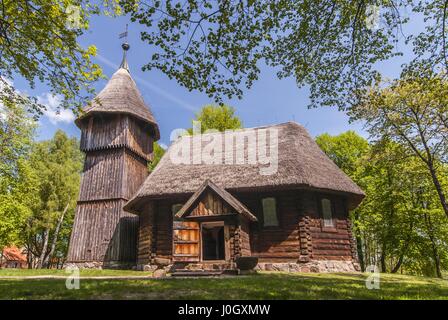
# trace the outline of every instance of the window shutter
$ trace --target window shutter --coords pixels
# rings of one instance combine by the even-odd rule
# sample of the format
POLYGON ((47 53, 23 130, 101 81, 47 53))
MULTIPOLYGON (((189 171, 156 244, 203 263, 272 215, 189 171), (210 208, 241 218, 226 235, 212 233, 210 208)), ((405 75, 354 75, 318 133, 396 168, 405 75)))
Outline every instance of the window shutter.
POLYGON ((264 226, 277 226, 279 225, 278 221, 276 203, 276 199, 274 198, 264 198, 262 201, 263 208, 264 226))
POLYGON ((332 205, 330 200, 328 199, 322 199, 321 201, 323 218, 324 222, 324 227, 332 227, 334 226, 332 216, 332 205))

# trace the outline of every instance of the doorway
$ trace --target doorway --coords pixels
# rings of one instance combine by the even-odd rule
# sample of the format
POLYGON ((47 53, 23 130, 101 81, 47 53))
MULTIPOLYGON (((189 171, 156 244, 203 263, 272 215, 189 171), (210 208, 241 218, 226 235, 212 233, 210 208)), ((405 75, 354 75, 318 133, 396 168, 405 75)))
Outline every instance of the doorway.
POLYGON ((225 247, 224 228, 224 224, 221 222, 212 222, 208 223, 202 223, 202 260, 206 261, 209 260, 225 260, 225 247))

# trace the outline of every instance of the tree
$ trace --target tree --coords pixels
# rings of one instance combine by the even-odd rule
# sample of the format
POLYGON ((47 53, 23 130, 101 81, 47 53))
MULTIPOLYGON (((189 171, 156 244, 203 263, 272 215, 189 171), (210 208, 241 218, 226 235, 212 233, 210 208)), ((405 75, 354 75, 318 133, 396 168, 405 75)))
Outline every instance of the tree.
POLYGON ((165 153, 165 149, 161 147, 159 143, 155 142, 154 141, 153 148, 153 158, 149 164, 149 166, 148 166, 150 171, 153 171, 157 165, 164 154, 165 153))
MULTIPOLYGON (((195 116, 194 121, 200 122, 201 128, 201 134, 208 130, 217 130, 222 132, 228 129, 238 129, 242 127, 242 122, 235 114, 235 108, 225 105, 215 105, 212 104, 203 106, 199 112, 195 116)), ((156 142, 154 144, 153 159, 148 166, 150 171, 154 170, 160 160, 165 152, 165 150, 156 142)), ((189 134, 193 134, 193 127, 187 130, 189 134)))
POLYGON ((316 142, 319 146, 330 158, 340 168, 348 175, 352 178, 356 180, 356 175, 359 170, 361 159, 369 153, 369 146, 368 141, 353 131, 347 131, 336 136, 332 136, 326 133, 323 134, 316 137, 316 142))
POLYGON ((96 56, 96 49, 94 45, 84 49, 80 46, 77 40, 88 27, 88 20, 89 16, 100 12, 99 7, 90 1, 78 0, 53 1, 49 0, 21 0, 17 1, 2 1, 0 8, 0 46, 1 50, 0 61, 0 83, 4 89, 0 92, 0 102, 7 103, 26 104, 28 108, 39 115, 45 107, 39 103, 35 97, 28 97, 17 92, 6 79, 14 80, 16 76, 24 77, 28 82, 32 89, 38 81, 50 87, 52 93, 61 95, 61 108, 72 107, 75 111, 88 102, 92 92, 90 84, 101 76, 101 71, 98 65, 91 61, 92 56, 96 56))
POLYGON ((36 176, 26 160, 20 158, 17 162, 16 174, 14 179, 9 180, 4 177, 0 177, 0 181, 2 190, 0 194, 0 250, 3 250, 4 247, 13 244, 22 244, 22 230, 27 220, 32 214, 32 210, 34 206, 38 201, 37 192, 38 181, 36 176))
POLYGON ((26 219, 31 213, 31 209, 36 202, 36 190, 38 183, 36 177, 27 160, 29 151, 31 147, 34 131, 36 125, 33 121, 29 120, 25 108, 21 105, 7 103, 0 106, 0 249, 7 245, 15 243, 20 244, 20 239, 21 229, 26 219))
POLYGON ((379 263, 383 272, 397 272, 402 264, 415 231, 415 207, 411 199, 416 184, 410 183, 413 169, 410 165, 414 160, 402 146, 387 139, 384 139, 372 145, 370 153, 364 164, 364 174, 366 183, 364 187, 367 195, 367 201, 363 204, 360 218, 364 233, 368 238, 365 249, 371 263, 379 263))
POLYGON ((220 103, 224 98, 241 97, 245 88, 249 89, 260 75, 260 64, 265 64, 274 68, 279 78, 294 77, 299 87, 306 85, 310 87, 311 106, 337 106, 342 109, 351 106, 378 75, 375 64, 401 54, 395 45, 403 38, 416 51, 415 61, 428 57, 433 66, 439 66, 446 50, 445 23, 448 16, 446 12, 446 0, 401 0, 381 1, 367 0, 345 1, 330 0, 320 1, 205 1, 191 0, 184 3, 172 0, 159 1, 153 0, 126 0, 121 2, 124 12, 131 15, 131 20, 137 22, 146 28, 141 33, 141 39, 151 46, 151 59, 143 66, 144 70, 158 69, 190 90, 201 90, 220 103), (427 29, 418 34, 403 36, 403 25, 422 16, 427 29), (407 18, 404 11, 413 13, 407 18))
MULTIPOLYGON (((37 260, 37 267, 48 267, 56 251, 67 249, 68 238, 70 234, 64 228, 70 228, 70 224, 64 222, 73 220, 75 206, 78 195, 83 158, 82 154, 79 150, 79 141, 75 138, 68 138, 66 134, 59 129, 51 140, 35 143, 30 159, 31 163, 40 180, 39 193, 40 203, 33 209, 33 214, 28 220, 24 234, 27 248, 37 260)), ((58 257, 65 257, 66 251, 58 252, 58 257)))
POLYGON ((351 112, 352 119, 365 120, 369 131, 373 137, 387 137, 407 147, 413 154, 419 158, 426 167, 429 173, 443 209, 448 218, 448 204, 446 198, 446 192, 441 182, 440 163, 447 160, 447 139, 448 129, 445 122, 448 117, 448 82, 439 75, 431 73, 421 74, 417 77, 413 74, 404 74, 402 78, 391 83, 387 87, 382 83, 377 83, 351 112))
MULTIPOLYGON (((222 132, 228 129, 238 129, 242 128, 242 123, 240 119, 235 115, 235 108, 225 105, 206 105, 195 115, 195 121, 200 122, 201 128, 201 133, 202 133, 208 130, 217 130, 222 132)), ((190 135, 193 131, 193 129, 189 129, 190 135)))
MULTIPOLYGON (((440 276, 442 270, 446 270, 448 266, 447 259, 448 250, 446 243, 448 225, 427 169, 424 165, 407 147, 385 137, 381 140, 369 143, 354 132, 349 131, 336 136, 325 134, 316 137, 316 141, 327 155, 365 191, 366 197, 358 208, 350 213, 353 224, 353 231, 356 238, 359 261, 362 269, 369 265, 379 265, 383 272, 405 272, 430 276, 440 276)), ((442 177, 446 177, 447 167, 441 164, 442 177)))

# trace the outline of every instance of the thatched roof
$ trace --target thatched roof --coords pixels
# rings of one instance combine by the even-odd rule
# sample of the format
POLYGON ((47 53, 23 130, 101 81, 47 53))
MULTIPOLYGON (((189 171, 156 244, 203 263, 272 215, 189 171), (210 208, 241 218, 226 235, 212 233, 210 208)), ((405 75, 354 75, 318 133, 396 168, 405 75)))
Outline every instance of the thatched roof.
MULTIPOLYGON (((305 129, 294 121, 281 124, 237 131, 235 135, 245 135, 248 130, 277 129, 278 135, 278 171, 271 175, 264 175, 260 173, 260 169, 268 166, 261 164, 203 164, 176 164, 171 159, 171 153, 178 152, 179 147, 183 145, 191 147, 191 154, 196 154, 199 146, 192 144, 192 136, 185 136, 179 139, 171 145, 155 169, 148 177, 140 189, 124 208, 133 212, 138 212, 140 205, 148 198, 165 198, 176 195, 194 193, 206 179, 210 179, 216 184, 230 192, 237 191, 249 191, 299 189, 312 189, 327 192, 335 192, 344 194, 348 197, 350 209, 356 207, 364 196, 363 191, 325 155, 305 129)), ((234 152, 242 148, 247 152, 247 144, 234 146, 234 152)), ((222 135, 222 133, 213 133, 209 135, 222 135)), ((225 149, 223 144, 223 154, 225 149)))
POLYGON ((195 206, 204 192, 209 189, 215 193, 231 207, 238 213, 244 216, 251 221, 257 221, 256 216, 250 212, 248 208, 238 200, 225 190, 219 187, 210 180, 207 179, 182 207, 176 214, 176 218, 184 218, 189 211, 195 206))
POLYGON ((130 73, 125 67, 120 67, 113 75, 106 85, 92 102, 92 103, 83 110, 83 114, 75 121, 78 126, 79 127, 83 119, 94 113, 119 113, 132 115, 150 125, 154 132, 156 141, 160 138, 160 134, 158 126, 149 108, 145 103, 138 89, 136 84, 132 78, 130 73))

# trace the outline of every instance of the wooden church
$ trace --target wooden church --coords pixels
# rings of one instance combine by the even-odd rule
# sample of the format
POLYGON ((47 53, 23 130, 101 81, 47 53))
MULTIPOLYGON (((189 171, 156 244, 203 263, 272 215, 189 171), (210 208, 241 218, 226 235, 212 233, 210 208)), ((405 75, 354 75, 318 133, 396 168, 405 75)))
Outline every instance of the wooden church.
MULTIPOLYGON (((190 159, 204 147, 203 142, 194 144, 194 136, 182 136, 171 145, 153 172, 149 173, 148 164, 152 157, 153 143, 160 138, 158 125, 132 79, 126 59, 128 44, 123 44, 124 56, 120 67, 92 103, 75 122, 81 130, 81 150, 86 154, 80 193, 66 264, 89 268, 137 268, 141 270, 153 270, 159 268, 189 270, 234 270, 238 268, 238 261, 246 257, 256 258, 256 269, 264 270, 324 272, 329 271, 358 271, 357 256, 349 219, 349 211, 357 207, 364 197, 364 192, 325 155, 303 127, 294 122, 237 131, 233 133, 235 140, 242 139, 251 131, 258 134, 267 130, 275 131, 277 138, 276 171, 268 176, 261 173, 263 164, 246 161, 235 163, 179 163, 172 160, 179 149, 188 150, 190 159)), ((209 138, 222 142, 223 154, 233 152, 247 156, 251 151, 247 143, 224 145, 225 133, 209 133, 209 138)))

